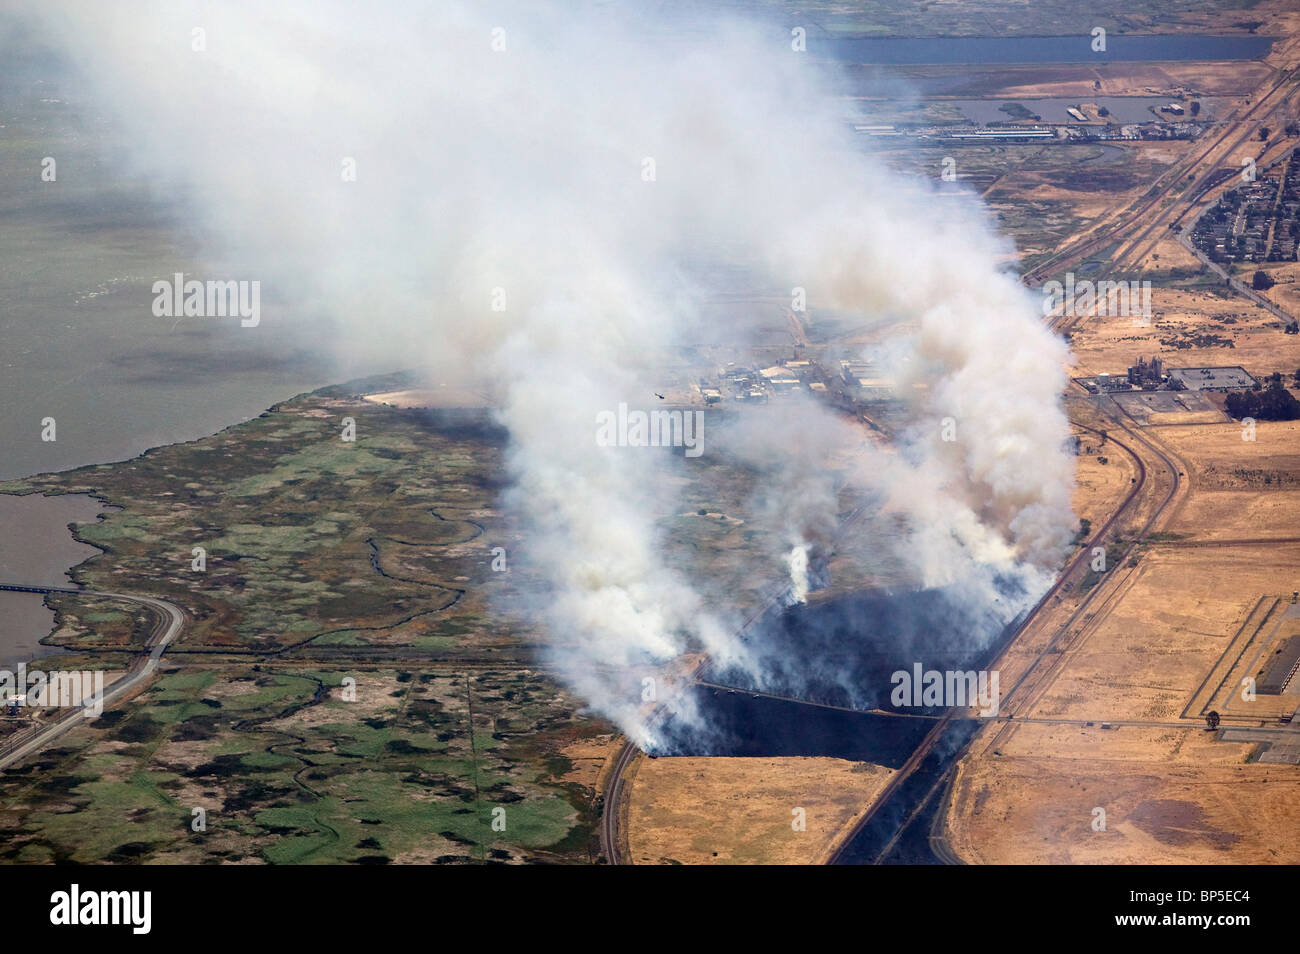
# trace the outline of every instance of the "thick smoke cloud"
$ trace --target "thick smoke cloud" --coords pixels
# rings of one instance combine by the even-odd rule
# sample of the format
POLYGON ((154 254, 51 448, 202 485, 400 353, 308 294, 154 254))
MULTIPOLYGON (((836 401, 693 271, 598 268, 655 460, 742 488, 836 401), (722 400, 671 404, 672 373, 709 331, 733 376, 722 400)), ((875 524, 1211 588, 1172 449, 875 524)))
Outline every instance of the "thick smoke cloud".
MULTIPOLYGON (((924 584, 961 587, 975 606, 993 607, 997 580, 1016 579, 1029 596, 1042 590, 1069 545, 1073 467, 1061 403, 1065 347, 1039 324, 1035 302, 999 265, 1009 252, 979 214, 889 170, 854 142, 808 55, 791 51, 788 31, 768 25, 636 23, 622 7, 524 2, 499 4, 159 3, 39 5, 29 15, 71 59, 137 142, 139 169, 192 214, 196 235, 235 250, 258 271, 245 276, 277 290, 281 322, 312 315, 311 337, 346 354, 391 356, 395 367, 422 361, 434 380, 498 381, 500 416, 509 433, 510 507, 528 526, 528 560, 547 580, 544 614, 553 661, 581 694, 644 745, 652 742, 645 703, 625 668, 664 663, 700 648, 727 666, 762 667, 725 607, 705 604, 693 583, 665 561, 654 519, 661 457, 594 445, 595 414, 652 391, 656 356, 698 334, 710 262, 743 263, 766 287, 805 287, 813 303, 889 332, 879 354, 910 403, 911 427, 899 449, 865 448, 846 479, 900 519, 902 534, 879 541, 924 584), (355 160, 356 182, 341 180, 343 160, 355 160)), ((806 598, 807 555, 834 532, 838 490, 820 463, 863 433, 809 400, 754 411, 752 454, 765 460, 759 504, 786 517, 784 549, 771 555, 773 576, 791 572, 795 598, 806 598)))

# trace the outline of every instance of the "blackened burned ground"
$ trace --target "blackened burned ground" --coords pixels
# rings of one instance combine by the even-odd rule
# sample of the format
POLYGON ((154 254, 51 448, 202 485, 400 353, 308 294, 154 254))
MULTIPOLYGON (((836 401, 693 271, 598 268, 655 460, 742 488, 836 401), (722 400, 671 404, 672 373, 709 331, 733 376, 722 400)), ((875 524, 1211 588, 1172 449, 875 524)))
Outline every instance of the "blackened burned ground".
MULTIPOLYGON (((944 589, 869 590, 770 613, 748 632, 746 640, 761 661, 766 681, 758 686, 739 672, 715 672, 711 681, 758 689, 766 692, 855 709, 895 709, 890 699, 895 687, 891 675, 899 670, 911 674, 918 662, 924 670, 965 670, 975 667, 987 647, 998 638, 999 625, 985 621, 953 591, 944 589)), ((903 708, 910 712, 919 711, 909 704, 903 708)))
POLYGON ((944 726, 941 737, 912 774, 884 800, 868 824, 852 839, 838 858, 839 864, 930 864, 939 861, 931 847, 931 835, 935 813, 944 804, 940 793, 958 755, 982 725, 976 720, 953 720, 944 726))
MULTIPOLYGON (((664 725, 658 755, 761 756, 821 756, 866 761, 900 769, 935 724, 933 719, 906 716, 939 716, 945 708, 895 704, 893 673, 913 674, 918 663, 923 671, 980 670, 1004 641, 1011 628, 995 625, 949 590, 869 591, 772 612, 752 629, 749 639, 774 677, 760 686, 739 671, 708 669, 701 680, 715 685, 696 687, 696 704, 707 733, 699 733, 678 722, 664 725), (884 712, 844 711, 878 709, 884 712)), ((952 723, 915 772, 891 794, 843 854, 843 863, 899 862, 926 863, 935 861, 929 847, 929 831, 938 790, 954 758, 979 723, 960 719, 952 723)))
POLYGON ((932 725, 930 720, 900 718, 870 713, 854 713, 820 708, 794 702, 750 695, 743 691, 698 687, 696 693, 697 706, 709 730, 701 735, 671 724, 665 728, 663 743, 655 749, 656 755, 775 757, 814 756, 873 762, 899 768, 932 725))
POLYGON ((943 706, 914 706, 909 697, 896 706, 894 674, 901 671, 913 677, 917 663, 923 671, 976 670, 1000 636, 1000 627, 983 620, 952 591, 932 589, 863 592, 771 612, 750 629, 746 641, 761 661, 766 678, 760 683, 743 671, 709 666, 700 681, 729 688, 697 687, 696 702, 709 731, 701 734, 678 722, 663 726, 660 755, 830 756, 871 761, 896 767, 902 763, 931 725, 928 720, 895 718, 866 711, 874 709, 917 715, 938 715, 943 706))

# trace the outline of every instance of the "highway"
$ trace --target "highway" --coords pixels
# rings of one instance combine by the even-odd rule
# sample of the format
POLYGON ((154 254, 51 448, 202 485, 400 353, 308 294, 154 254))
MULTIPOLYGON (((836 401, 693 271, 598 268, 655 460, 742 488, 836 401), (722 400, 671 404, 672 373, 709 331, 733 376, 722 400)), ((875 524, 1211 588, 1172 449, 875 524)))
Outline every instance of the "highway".
MULTIPOLYGON (((1112 261, 1118 267, 1137 267, 1154 249, 1156 245, 1187 213, 1201 198, 1215 187, 1224 162, 1239 175, 1243 158, 1255 158, 1247 147, 1262 150, 1265 145, 1256 135, 1274 111, 1283 106, 1295 91, 1298 70, 1281 70, 1272 86, 1261 94, 1258 89, 1253 96, 1253 103, 1243 116, 1227 125, 1224 133, 1201 153, 1185 171, 1191 175, 1207 159, 1211 164, 1167 209, 1156 206, 1152 215, 1139 223, 1145 225, 1115 250, 1112 261)), ((1161 199, 1170 191, 1172 183, 1157 196, 1161 199)), ((1287 41, 1294 47, 1295 40, 1287 41)))
MULTIPOLYGON (((1085 639, 1087 634, 1081 631, 1071 638, 1071 633, 1100 593, 1113 591, 1117 568, 1122 567, 1136 546, 1150 534, 1186 485, 1180 480, 1184 467, 1140 432, 1140 425, 1135 430, 1122 420, 1126 416, 1133 420, 1112 397, 1117 413, 1116 419, 1125 433, 1153 453, 1171 477, 1169 490, 1101 582, 1090 590, 1065 622, 1057 628, 1051 638, 1004 696, 1004 706, 1014 702, 1017 711, 1028 711, 1053 682, 1085 639), (1033 681, 1025 685, 1032 675, 1033 681)), ((1133 447, 1113 437, 1109 439, 1132 457, 1139 469, 1140 477, 1124 502, 1107 523, 1108 528, 1119 518, 1147 482, 1147 468, 1133 447)), ((1017 722, 1028 723, 1073 724, 1069 721, 1039 720, 1010 713, 997 720, 1006 723, 984 748, 995 749, 1017 722)), ((941 804, 938 809, 931 835, 931 845, 941 845, 937 857, 950 863, 954 855, 942 834, 936 834, 945 807, 941 804)), ((1158 723, 1149 727, 1170 728, 1200 728, 1199 722, 1190 721, 1163 725, 1158 723)), ((1105 608, 1089 619, 1089 626, 1094 628, 1107 613, 1105 608)), ((1140 724, 1108 720, 1084 720, 1112 726, 1140 724)), ((1069 574, 1068 569, 1058 582, 1058 587, 1069 574)))
MULTIPOLYGON (((878 708, 859 709, 696 680, 695 685, 703 688, 760 698, 764 698, 811 707, 857 714, 883 716, 894 718, 938 721, 947 718, 993 723, 1000 722, 1087 727, 1140 727, 1190 729, 1204 729, 1206 724, 1202 720, 1186 719, 1175 721, 1149 721, 1121 720, 1096 717, 1091 719, 1022 717, 1006 714, 984 716, 973 713, 974 706, 961 711, 953 710, 952 715, 903 712, 878 708)), ((1224 716, 1221 725, 1245 729, 1262 729, 1268 734, 1277 731, 1277 726, 1260 726, 1258 718, 1233 721, 1230 717, 1224 716)))
MULTIPOLYGON (((1113 529, 1118 521, 1127 514, 1148 483, 1147 469, 1140 455, 1124 442, 1108 434, 1106 438, 1132 457, 1139 475, 1121 503, 1058 577, 1056 581, 1004 642, 1003 651, 1011 645, 1069 580, 1091 560, 1091 552, 1113 529)), ((922 763, 953 719, 961 718, 954 709, 934 718, 935 725, 881 792, 867 811, 837 843, 828 855, 828 863, 834 864, 841 859, 849 845, 893 793, 922 763)), ((640 752, 628 741, 616 756, 603 805, 600 833, 603 855, 610 864, 621 863, 618 846, 618 817, 624 790, 623 773, 640 752)), ((1140 538, 1150 531, 1156 520, 1173 501, 1179 488, 1179 469, 1170 459, 1139 435, 1133 433, 1121 423, 1124 430, 1161 457, 1172 475, 1172 486, 1161 504, 1148 520, 1142 532, 1126 550, 1119 566, 1140 538)), ((1093 588, 1039 656, 1004 695, 1004 701, 1013 693, 1049 654, 1104 586, 1093 588)), ((860 508, 851 514, 841 526, 841 533, 863 516, 860 508)), ((1074 421, 1075 426, 1100 436, 1102 430, 1074 421)), ((700 681, 704 687, 726 691, 733 688, 700 681)), ((993 721, 1024 721, 1005 716, 993 721)), ((762 614, 761 610, 746 624, 746 628, 762 614)), ((1197 723, 1180 723, 1184 729, 1197 723)), ((1108 725, 1122 724, 1111 720, 1105 720, 1108 725)), ((758 695, 747 690, 734 690, 758 695)), ((805 700, 789 700, 809 704, 805 700)))
MULTIPOLYGON (((70 593, 126 601, 146 606, 155 613, 155 623, 143 650, 126 673, 105 687, 101 697, 104 710, 141 685, 156 669, 164 651, 182 631, 185 619, 183 610, 174 604, 155 598, 84 590, 75 588, 21 584, 0 584, 0 591, 40 593, 70 593)), ((70 708, 29 734, 25 733, 0 747, 0 770, 10 767, 45 747, 85 718, 82 708, 70 708)))
MULTIPOLYGON (((1264 121, 1295 92, 1299 70, 1279 70, 1264 89, 1256 90, 1244 110, 1236 109, 1213 132, 1191 150, 1191 154, 1161 175, 1141 198, 1026 272, 1022 278, 1026 285, 1037 285, 1052 272, 1083 261, 1109 247, 1118 245, 1113 263, 1135 262, 1203 196, 1228 179, 1221 164, 1249 144, 1264 121), (1169 209, 1160 207, 1177 186, 1192 178, 1169 209)), ((1113 437, 1109 438, 1132 457, 1140 475, 1118 508, 1063 572, 1003 645, 1006 650, 1085 562, 1091 559, 1091 551, 1129 510, 1147 482, 1146 464, 1131 447, 1113 437)), ((1036 659, 1005 694, 1008 699, 1033 675, 1033 681, 1016 701, 1030 705, 1065 663, 1066 654, 1059 651, 1051 658, 1098 594, 1109 586, 1094 586, 1036 659)), ((602 849, 609 863, 618 863, 617 830, 619 804, 623 789, 622 774, 638 753, 629 742, 617 755, 603 808, 601 831, 602 849)), ((914 771, 942 735, 954 712, 936 718, 936 725, 866 813, 830 855, 832 864, 901 782, 914 771)), ((1121 424, 1128 436, 1142 444, 1166 466, 1172 478, 1168 493, 1124 552, 1117 565, 1122 565, 1138 542, 1150 532, 1181 490, 1179 465, 1137 431, 1121 424)), ((796 345, 807 345, 801 321, 787 308, 786 318, 796 345)), ((1066 333, 1077 319, 1063 314, 1047 320, 1056 333, 1066 333)), ((1100 434, 1096 429, 1074 422, 1078 427, 1100 434)), ((1014 721, 1011 715, 996 721, 1014 721)), ((1268 309, 1276 314, 1281 310, 1273 306, 1268 309)), ((1108 719, 1109 726, 1123 724, 1108 719)))

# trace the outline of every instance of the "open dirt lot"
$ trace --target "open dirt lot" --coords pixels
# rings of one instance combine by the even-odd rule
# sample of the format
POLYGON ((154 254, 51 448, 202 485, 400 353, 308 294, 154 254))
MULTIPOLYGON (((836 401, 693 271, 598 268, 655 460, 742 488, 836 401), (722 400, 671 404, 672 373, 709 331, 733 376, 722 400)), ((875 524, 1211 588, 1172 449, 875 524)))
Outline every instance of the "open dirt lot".
POLYGON ((879 765, 826 758, 691 758, 638 759, 629 812, 630 859, 636 863, 800 864, 820 861, 831 839, 854 819, 887 783, 893 771, 879 765), (805 809, 806 831, 795 831, 792 826, 795 808, 805 809))
POLYGON ((1284 334, 1279 319, 1250 302, 1236 296, 1226 297, 1217 287, 1202 290, 1157 288, 1151 289, 1152 317, 1148 324, 1141 323, 1140 316, 1085 317, 1076 324, 1070 339, 1075 362, 1072 374, 1083 376, 1104 372, 1123 374, 1139 357, 1160 357, 1168 367, 1241 365, 1257 377, 1275 371, 1294 372, 1300 365, 1300 336, 1284 334))
MULTIPOLYGON (((986 730, 960 765, 948 817, 950 843, 960 857, 975 863, 1295 863, 1300 860, 1300 843, 1278 834, 1293 828, 1295 798, 1300 795, 1300 767, 1251 763, 1254 743, 1216 741, 1194 710, 1180 727, 1102 726, 1103 720, 1177 722, 1252 610, 1261 591, 1296 577, 1300 545, 1265 549, 1152 551, 1108 615, 1099 622, 1028 715, 1033 717, 1087 720, 1094 724, 1025 724, 986 730), (1106 831, 1092 829, 1097 807, 1106 811, 1106 831)), ((1259 696, 1254 704, 1241 703, 1225 715, 1269 719, 1296 708, 1297 698, 1259 696)))
POLYGON ((1293 864, 1300 860, 1300 850, 1293 836, 1295 803, 1300 794, 1300 777, 1294 768, 1235 765, 1187 765, 1169 760, 1133 763, 1102 758, 1080 759, 1055 757, 1050 759, 1016 758, 962 765, 953 802, 963 822, 952 843, 959 856, 970 863, 1059 864, 1263 863, 1293 864), (1104 811, 1105 831, 1093 830, 1098 808, 1104 811))
POLYGON ((1159 438, 1186 461, 1195 491, 1167 529, 1211 539, 1218 535, 1263 537, 1300 535, 1300 508, 1295 507, 1292 492, 1300 488, 1300 421, 1256 423, 1252 440, 1242 440, 1251 433, 1239 421, 1206 427, 1167 427, 1159 429, 1159 438))
POLYGON ((1239 691, 1242 677, 1259 674, 1286 626, 1275 628, 1300 580, 1300 507, 1294 482, 1300 474, 1300 424, 1260 423, 1255 442, 1243 442, 1239 423, 1153 427, 1147 430, 1185 466, 1189 490, 1170 511, 1161 531, 1138 546, 1140 558, 1109 578, 1058 658, 1056 670, 1015 713, 1016 722, 986 727, 959 764, 945 821, 951 848, 967 862, 999 863, 1297 863, 1300 843, 1277 834, 1293 828, 1295 798, 1300 794, 1300 766, 1255 762, 1266 735, 1258 728, 1243 741, 1226 741, 1205 729, 1204 713, 1214 706, 1235 726, 1278 726, 1278 717, 1296 710, 1300 696, 1260 694, 1248 701, 1239 691))

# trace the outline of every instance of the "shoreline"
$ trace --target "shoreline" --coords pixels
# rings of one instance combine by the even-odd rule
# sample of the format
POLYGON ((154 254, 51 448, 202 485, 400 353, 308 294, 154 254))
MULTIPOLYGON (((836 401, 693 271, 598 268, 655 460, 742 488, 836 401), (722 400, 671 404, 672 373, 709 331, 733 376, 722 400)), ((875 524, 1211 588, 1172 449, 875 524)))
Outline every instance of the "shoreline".
MULTIPOLYGON (((0 542, 0 581, 6 584, 66 586, 76 583, 73 570, 104 551, 83 539, 74 528, 80 524, 103 519, 117 508, 93 494, 41 494, 38 500, 27 494, 6 494, 0 497, 0 519, 9 531, 0 542)), ((59 630, 60 622, 56 611, 41 594, 10 592, 0 594, 4 623, 0 627, 0 665, 10 668, 68 652, 63 648, 46 642, 59 630)))
MULTIPOLYGON (((0 540, 0 583, 88 586, 81 571, 91 560, 111 552, 107 547, 84 538, 77 528, 81 525, 101 522, 111 513, 125 509, 124 504, 98 492, 45 487, 27 482, 49 477, 71 477, 81 472, 125 464, 171 448, 207 440, 275 412, 282 405, 312 394, 379 394, 418 387, 417 372, 407 369, 359 378, 297 393, 276 402, 259 413, 198 437, 156 445, 121 460, 88 462, 62 470, 42 471, 0 481, 0 512, 8 502, 38 498, 45 503, 73 497, 95 502, 95 514, 61 521, 62 512, 32 519, 32 526, 24 527, 0 540), (33 540, 55 547, 67 547, 66 558, 57 560, 60 569, 15 570, 17 550, 29 551, 33 540), (58 539, 56 525, 67 535, 58 539)), ((57 610, 50 606, 47 597, 34 594, 0 591, 0 604, 7 622, 0 630, 0 666, 30 665, 46 658, 75 652, 47 642, 62 626, 57 610)))

